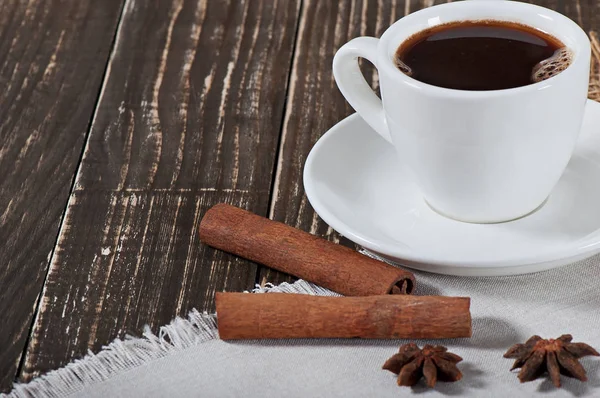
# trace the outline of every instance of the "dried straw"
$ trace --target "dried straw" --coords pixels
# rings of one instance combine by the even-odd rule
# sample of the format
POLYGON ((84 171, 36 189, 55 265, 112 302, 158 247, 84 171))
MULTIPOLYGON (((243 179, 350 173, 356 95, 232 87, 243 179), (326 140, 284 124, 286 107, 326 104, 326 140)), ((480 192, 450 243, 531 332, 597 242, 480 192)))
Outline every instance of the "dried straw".
POLYGON ((598 35, 595 31, 590 31, 589 33, 591 44, 592 52, 590 74, 590 80, 588 93, 588 97, 593 100, 600 101, 600 43, 598 35))

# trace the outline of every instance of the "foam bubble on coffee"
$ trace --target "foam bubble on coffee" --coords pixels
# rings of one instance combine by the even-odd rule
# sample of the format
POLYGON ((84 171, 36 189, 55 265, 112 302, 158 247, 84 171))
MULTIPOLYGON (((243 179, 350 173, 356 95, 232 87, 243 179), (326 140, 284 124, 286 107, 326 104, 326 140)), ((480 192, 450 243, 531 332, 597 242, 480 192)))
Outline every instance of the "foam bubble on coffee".
POLYGON ((564 71, 572 63, 573 57, 572 51, 566 47, 562 47, 555 51, 552 56, 538 63, 533 69, 531 78, 534 83, 548 79, 564 71))
POLYGON ((408 76, 412 76, 413 73, 411 68, 407 65, 397 56, 395 58, 395 63, 397 68, 406 75, 408 76))

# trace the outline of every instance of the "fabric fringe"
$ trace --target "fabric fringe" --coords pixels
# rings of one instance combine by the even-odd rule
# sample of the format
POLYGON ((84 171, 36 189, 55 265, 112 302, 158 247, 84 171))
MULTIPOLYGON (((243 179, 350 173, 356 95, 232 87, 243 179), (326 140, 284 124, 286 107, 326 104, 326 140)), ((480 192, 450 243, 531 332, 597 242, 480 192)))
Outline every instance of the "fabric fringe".
POLYGON ((201 314, 195 309, 189 313, 188 319, 177 318, 167 325, 160 328, 158 335, 153 334, 148 326, 144 327, 143 337, 137 338, 126 336, 124 340, 119 339, 115 340, 96 354, 89 351, 85 357, 75 361, 60 369, 48 373, 26 384, 17 384, 8 395, 0 395, 4 397, 16 398, 33 397, 48 398, 63 397, 77 392, 93 384, 106 380, 117 373, 126 371, 150 361, 218 337, 216 316, 205 313, 201 314))
POLYGON ((270 283, 268 283, 264 286, 257 285, 255 289, 253 289, 252 293, 292 293, 313 295, 326 296, 341 296, 340 294, 306 281, 304 280, 299 280, 291 284, 286 282, 276 286, 270 283))
MULTIPOLYGON (((92 385, 106 380, 119 373, 127 371, 146 363, 186 349, 210 340, 218 339, 217 319, 215 314, 200 313, 195 308, 189 314, 187 319, 177 317, 169 324, 160 328, 158 334, 153 334, 148 326, 144 327, 143 337, 126 336, 123 340, 119 339, 115 340, 96 354, 89 351, 85 357, 69 364, 64 367, 41 376, 26 384, 16 384, 13 389, 8 395, 0 394, 0 397, 13 398, 53 398, 64 397, 78 392, 92 385)), ((258 284, 252 293, 273 293, 277 292, 316 295, 338 296, 338 294, 300 279, 292 284, 286 283, 276 286, 268 284, 262 288, 258 284)))

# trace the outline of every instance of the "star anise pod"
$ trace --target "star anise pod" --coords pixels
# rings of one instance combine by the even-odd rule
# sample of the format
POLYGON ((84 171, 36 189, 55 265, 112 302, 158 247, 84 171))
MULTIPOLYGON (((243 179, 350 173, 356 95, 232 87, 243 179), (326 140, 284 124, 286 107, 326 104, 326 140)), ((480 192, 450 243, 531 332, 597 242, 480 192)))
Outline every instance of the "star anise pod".
POLYGON ((584 343, 571 343, 572 339, 572 335, 566 334, 556 339, 543 339, 539 336, 535 335, 528 339, 525 344, 514 344, 504 355, 505 358, 512 358, 517 359, 511 369, 521 368, 518 377, 521 383, 531 381, 537 378, 547 370, 553 383, 557 387, 561 387, 560 374, 587 382, 586 372, 582 365, 579 363, 578 359, 590 355, 599 356, 600 354, 592 347, 584 343))
POLYGON ((426 345, 421 349, 414 343, 408 343, 400 347, 399 352, 386 361, 382 368, 392 372, 398 375, 397 381, 399 386, 414 386, 423 376, 429 387, 434 387, 437 380, 449 382, 459 381, 462 377, 462 374, 456 365, 462 358, 454 353, 447 352, 447 347, 426 345))

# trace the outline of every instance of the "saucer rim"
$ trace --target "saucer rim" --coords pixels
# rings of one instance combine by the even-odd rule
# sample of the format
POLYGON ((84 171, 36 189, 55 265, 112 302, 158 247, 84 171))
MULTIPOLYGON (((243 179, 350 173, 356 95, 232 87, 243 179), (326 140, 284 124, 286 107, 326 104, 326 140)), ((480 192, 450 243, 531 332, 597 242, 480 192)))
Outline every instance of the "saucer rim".
MULTIPOLYGON (((420 254, 411 249, 403 250, 401 245, 391 245, 384 242, 375 242, 351 228, 342 220, 332 214, 315 193, 317 189, 310 177, 314 160, 324 144, 349 125, 355 123, 360 117, 357 113, 353 113, 331 127, 315 144, 307 157, 303 171, 303 185, 309 202, 321 219, 339 233, 355 243, 370 251, 401 260, 415 263, 435 265, 437 267, 460 268, 465 269, 530 267, 544 263, 560 263, 572 258, 576 258, 591 256, 600 252, 600 233, 595 233, 566 245, 562 245, 559 249, 545 252, 539 255, 518 256, 508 257, 499 260, 493 259, 477 259, 449 260, 425 254, 420 254)), ((585 112, 600 112, 600 103, 588 99, 585 112)), ((510 272, 522 273, 515 270, 510 272)), ((374 138, 380 136, 373 134, 374 138)))

